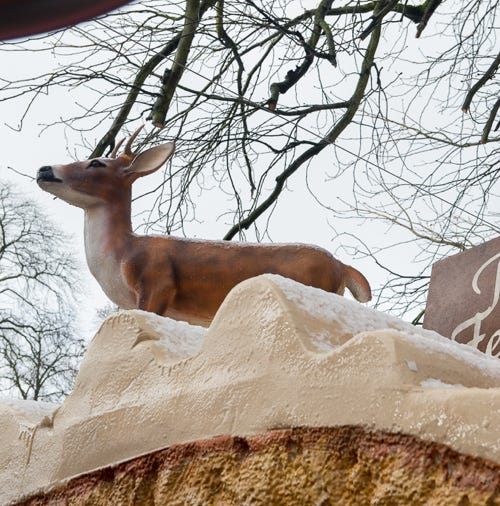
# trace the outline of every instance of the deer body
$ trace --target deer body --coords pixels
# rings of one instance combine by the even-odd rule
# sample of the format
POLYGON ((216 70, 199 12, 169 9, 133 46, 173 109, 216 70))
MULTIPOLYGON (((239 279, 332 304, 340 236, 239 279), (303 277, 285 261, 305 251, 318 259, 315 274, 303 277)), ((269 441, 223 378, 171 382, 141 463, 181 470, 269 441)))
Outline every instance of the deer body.
POLYGON ((131 185, 137 177, 149 174, 160 168, 173 153, 174 145, 170 143, 155 147, 137 156, 130 152, 132 137, 124 153, 117 158, 102 158, 69 164, 42 167, 38 173, 37 181, 41 188, 72 204, 83 208, 85 213, 85 249, 88 266, 107 296, 115 303, 125 309, 137 308, 197 324, 208 325, 228 292, 241 281, 265 273, 279 274, 305 284, 331 292, 342 294, 346 286, 361 301, 368 301, 371 296, 369 284, 361 273, 337 260, 328 251, 312 246, 299 244, 279 245, 266 245, 218 241, 207 241, 157 236, 139 236, 133 233, 131 223, 131 185))

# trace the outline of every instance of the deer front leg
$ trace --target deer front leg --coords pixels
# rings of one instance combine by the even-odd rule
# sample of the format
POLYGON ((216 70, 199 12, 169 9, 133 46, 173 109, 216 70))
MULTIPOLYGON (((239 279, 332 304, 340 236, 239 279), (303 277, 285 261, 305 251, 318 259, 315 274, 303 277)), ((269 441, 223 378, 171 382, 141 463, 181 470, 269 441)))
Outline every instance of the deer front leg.
POLYGON ((175 288, 171 286, 163 286, 160 284, 152 289, 148 287, 141 287, 137 293, 137 305, 139 309, 157 314, 161 316, 166 315, 167 311, 175 297, 175 288))
POLYGON ((176 288, 173 271, 168 264, 164 263, 160 267, 153 264, 139 264, 133 260, 122 263, 122 272, 127 284, 134 294, 136 303, 136 308, 164 316, 175 298, 176 292, 176 288))

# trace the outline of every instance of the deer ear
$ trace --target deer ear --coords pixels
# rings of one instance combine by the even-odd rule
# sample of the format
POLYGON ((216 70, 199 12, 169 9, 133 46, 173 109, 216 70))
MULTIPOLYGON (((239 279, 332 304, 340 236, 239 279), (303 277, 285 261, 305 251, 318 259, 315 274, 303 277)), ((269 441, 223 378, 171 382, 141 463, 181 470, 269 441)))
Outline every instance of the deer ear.
POLYGON ((128 173, 137 177, 145 176, 152 173, 162 167, 173 154, 175 149, 175 145, 172 141, 149 149, 138 155, 127 169, 128 173))

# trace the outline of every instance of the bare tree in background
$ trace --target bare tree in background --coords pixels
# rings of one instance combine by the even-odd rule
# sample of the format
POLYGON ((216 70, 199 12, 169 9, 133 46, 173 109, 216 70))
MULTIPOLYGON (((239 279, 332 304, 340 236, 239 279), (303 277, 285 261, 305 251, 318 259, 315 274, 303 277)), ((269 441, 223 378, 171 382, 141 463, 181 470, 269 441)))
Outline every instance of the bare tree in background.
POLYGON ((197 219, 196 206, 200 193, 217 187, 219 206, 216 213, 228 221, 224 239, 243 238, 248 230, 259 240, 269 236, 268 221, 291 177, 300 177, 328 213, 337 230, 344 219, 402 233, 389 235, 383 247, 364 240, 362 231, 351 238, 344 227, 339 240, 359 255, 371 256, 387 273, 385 286, 377 292, 379 303, 417 317, 423 307, 431 262, 498 234, 499 112, 498 84, 494 78, 500 62, 496 16, 499 1, 409 1, 388 0, 335 2, 320 0, 304 9, 301 2, 278 0, 253 1, 195 0, 175 1, 153 0, 134 4, 92 22, 30 41, 2 45, 2 51, 51 51, 58 59, 59 67, 47 73, 1 81, 0 100, 26 99, 22 119, 39 95, 67 86, 81 105, 81 114, 60 112, 64 126, 82 133, 87 157, 98 157, 113 147, 123 127, 142 118, 156 127, 146 141, 177 140, 178 155, 156 191, 156 211, 148 216, 148 226, 162 232, 184 231, 184 224, 197 219), (418 255, 407 273, 393 270, 391 258, 405 254, 404 245, 411 242, 418 255), (92 147, 94 129, 106 132, 92 147), (340 193, 340 186, 349 183, 350 193, 340 193))
POLYGON ((73 286, 76 280, 74 263, 66 249, 67 238, 51 224, 34 203, 16 194, 12 187, 2 181, 0 187, 0 391, 26 399, 45 400, 59 400, 71 391, 78 363, 83 353, 83 341, 75 336, 73 297, 73 286))

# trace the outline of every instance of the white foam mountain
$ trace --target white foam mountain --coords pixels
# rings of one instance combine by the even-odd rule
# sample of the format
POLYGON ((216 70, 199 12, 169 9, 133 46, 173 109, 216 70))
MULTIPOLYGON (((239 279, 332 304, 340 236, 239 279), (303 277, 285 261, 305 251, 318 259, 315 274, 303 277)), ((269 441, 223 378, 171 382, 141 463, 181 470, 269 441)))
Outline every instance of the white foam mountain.
POLYGON ((500 361, 474 350, 342 297, 305 286, 279 276, 264 275, 241 283, 231 291, 208 330, 140 311, 121 312, 106 321, 93 340, 85 356, 72 394, 59 407, 31 402, 5 402, 0 405, 0 503, 5 502, 73 476, 175 444, 224 434, 251 435, 281 427, 359 425, 372 429, 406 433, 448 445, 461 452, 500 461, 500 361))

